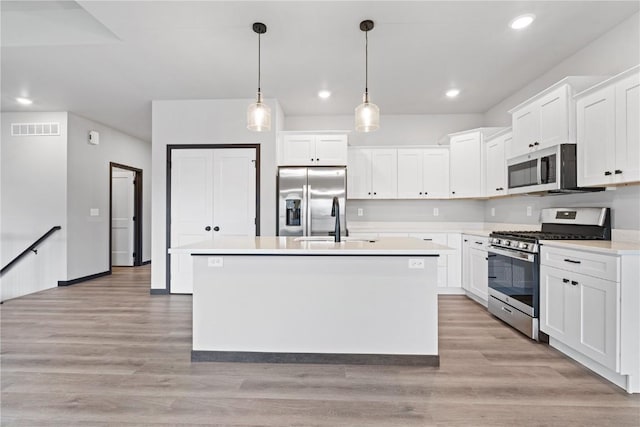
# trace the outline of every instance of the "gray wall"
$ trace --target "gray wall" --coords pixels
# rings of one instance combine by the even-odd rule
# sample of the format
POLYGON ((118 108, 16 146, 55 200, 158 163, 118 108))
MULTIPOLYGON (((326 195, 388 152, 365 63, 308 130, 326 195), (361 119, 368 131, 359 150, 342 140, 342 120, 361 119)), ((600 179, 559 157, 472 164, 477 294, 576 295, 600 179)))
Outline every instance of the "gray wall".
POLYGON ((549 86, 567 76, 576 75, 615 75, 640 63, 640 13, 636 13, 612 29, 554 67, 515 93, 491 108, 484 115, 485 126, 511 126, 511 117, 507 111, 549 86))
MULTIPOLYGON (((349 137, 349 145, 368 145, 372 146, 391 145, 423 145, 448 144, 447 134, 483 126, 483 114, 432 114, 430 115, 381 115, 380 122, 380 129, 370 133, 364 133, 350 132, 349 137)), ((285 130, 354 130, 354 115, 336 115, 334 116, 286 116, 285 121, 285 130)))
POLYGON ((3 276, 0 283, 1 300, 12 298, 57 286, 58 280, 66 280, 66 243, 67 233, 66 206, 67 136, 67 113, 21 113, 1 113, 0 176, 0 262, 3 267, 53 226, 60 225, 63 229, 55 233, 39 247, 37 256, 31 252, 3 276), (11 123, 39 123, 60 122, 60 136, 11 137, 11 123))
POLYGON ((94 121, 69 113, 68 146, 68 163, 67 184, 68 192, 67 209, 69 234, 67 247, 68 253, 67 276, 73 279, 109 270, 109 236, 111 229, 109 222, 109 162, 115 162, 143 170, 143 208, 142 223, 143 227, 142 256, 143 261, 150 260, 151 253, 151 144, 94 121), (100 136, 99 145, 88 144, 88 135, 91 130, 99 131, 100 136), (90 216, 90 208, 99 208, 99 216, 90 216))
POLYGON ((255 143, 260 144, 261 165, 260 184, 260 234, 267 236, 275 234, 276 186, 276 130, 281 130, 283 114, 276 100, 270 99, 265 100, 272 108, 272 130, 268 132, 251 132, 246 129, 246 109, 253 99, 215 100, 157 100, 152 102, 152 131, 153 135, 152 148, 153 175, 152 182, 153 193, 152 200, 153 209, 152 228, 152 271, 151 288, 165 288, 166 246, 166 146, 170 144, 230 144, 255 143))
POLYGON ((631 185, 603 192, 560 195, 532 196, 517 196, 490 200, 486 201, 484 220, 488 222, 531 223, 539 223, 541 209, 549 207, 608 207, 612 209, 612 227, 619 229, 631 229, 640 230, 640 185, 631 185), (532 209, 532 216, 526 216, 526 210, 529 205, 532 209), (493 207, 495 211, 495 216, 490 215, 493 207))

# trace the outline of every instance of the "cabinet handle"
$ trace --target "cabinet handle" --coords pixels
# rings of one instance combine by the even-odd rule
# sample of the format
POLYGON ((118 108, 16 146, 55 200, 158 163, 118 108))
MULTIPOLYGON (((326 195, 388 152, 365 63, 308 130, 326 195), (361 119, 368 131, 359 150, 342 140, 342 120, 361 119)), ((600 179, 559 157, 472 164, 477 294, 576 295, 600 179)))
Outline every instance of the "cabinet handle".
POLYGON ((616 174, 622 174, 622 170, 617 169, 613 172, 616 174))
POLYGON ((423 238, 424 241, 431 241, 434 239, 428 238, 423 238))
POLYGON ((579 283, 576 281, 571 281, 571 283, 573 286, 577 286, 579 283))
POLYGON ((319 161, 319 158, 316 158, 316 161, 319 161))
POLYGON ((533 148, 534 145, 532 144, 528 144, 529 149, 530 148, 533 148))
POLYGON ((368 192, 368 195, 371 195, 371 192, 368 192))
POLYGON ((424 195, 428 195, 428 191, 427 193, 425 190, 424 195))
POLYGON ((568 259, 564 259, 565 262, 567 262, 575 264, 581 264, 581 261, 579 261, 568 259))
POLYGON ((476 241, 475 244, 481 245, 484 243, 476 241))
POLYGON ((562 279, 563 283, 568 283, 571 281, 568 279, 564 278, 562 279))
POLYGON ((612 173, 609 171, 605 171, 604 174, 606 176, 610 176, 612 173))
POLYGON ((454 191, 452 191, 452 194, 456 194, 456 192, 454 191))
POLYGON ((468 242, 468 240, 466 239, 464 239, 464 242, 468 242))
POLYGON ((419 195, 422 195, 422 192, 419 192, 419 195))
POLYGON ((500 308, 504 311, 510 313, 508 314, 512 314, 512 311, 507 308, 503 306, 500 308))
POLYGON ((218 226, 216 226, 212 229, 217 232, 218 231, 220 230, 220 227, 218 226))
POLYGON ((313 162, 314 160, 314 158, 311 158, 310 161, 313 162))
POLYGON ((539 142, 534 142, 533 146, 534 145, 535 146, 539 146, 540 145, 539 142))
POLYGON ((377 193, 375 192, 372 194, 377 195, 377 193))
POLYGON ((210 231, 211 230, 211 226, 206 226, 205 229, 205 231, 210 231))

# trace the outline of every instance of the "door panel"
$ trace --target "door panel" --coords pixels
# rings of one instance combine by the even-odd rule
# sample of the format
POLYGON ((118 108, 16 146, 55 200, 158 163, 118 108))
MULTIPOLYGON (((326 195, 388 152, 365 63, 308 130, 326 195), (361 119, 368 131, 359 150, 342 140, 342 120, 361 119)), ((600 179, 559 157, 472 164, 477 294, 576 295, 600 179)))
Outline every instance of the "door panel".
POLYGON ((513 158, 527 153, 531 150, 529 145, 533 145, 537 141, 539 133, 539 112, 536 105, 531 105, 523 109, 519 110, 513 114, 513 139, 510 154, 513 158))
POLYGON ((397 149, 373 149, 371 157, 371 178, 373 198, 384 199, 390 199, 397 198, 397 149))
POLYGON ((413 199, 424 198, 422 185, 423 181, 423 150, 419 149, 398 149, 398 197, 404 199, 413 199))
POLYGON ((348 197, 351 199, 368 199, 372 198, 371 189, 371 180, 372 176, 371 165, 371 159, 372 149, 365 149, 356 148, 348 150, 348 197))
POLYGON ((282 146, 283 150, 282 157, 282 164, 295 166, 306 165, 316 165, 315 157, 315 136, 309 135, 284 135, 282 146))
POLYGON ((422 176, 423 182, 422 184, 423 196, 427 198, 449 198, 449 149, 429 149, 424 151, 422 162, 422 176))
POLYGON ((255 183, 255 149, 215 149, 213 153, 213 217, 212 224, 214 237, 219 236, 255 236, 256 224, 255 225, 256 215, 255 208, 256 204, 255 183), (218 226, 220 231, 215 231, 218 226))
POLYGON ((135 172, 114 167, 112 174, 112 250, 112 266, 133 266, 134 262, 133 251, 134 253, 134 220, 133 222, 135 204, 134 199, 135 191, 134 184, 135 172))
POLYGON ((575 294, 569 282, 565 283, 568 278, 568 273, 551 267, 540 266, 540 329, 552 337, 557 339, 568 345, 574 345, 575 329, 575 314, 577 309, 573 307, 572 300, 575 300, 575 294))
POLYGON ((307 168, 280 168, 278 172, 278 189, 279 193, 278 204, 278 236, 303 236, 306 232, 306 226, 307 204, 306 197, 307 175, 307 168))
POLYGON ((315 141, 315 156, 317 165, 336 165, 345 166, 347 163, 347 135, 317 135, 315 141))
POLYGON ((616 85, 616 168, 622 172, 615 175, 619 182, 632 182, 640 180, 640 78, 637 74, 625 79, 616 85))
POLYGON ((539 105, 540 110, 539 115, 539 144, 538 149, 546 148, 560 143, 569 142, 568 128, 568 88, 563 86, 540 100, 539 105))

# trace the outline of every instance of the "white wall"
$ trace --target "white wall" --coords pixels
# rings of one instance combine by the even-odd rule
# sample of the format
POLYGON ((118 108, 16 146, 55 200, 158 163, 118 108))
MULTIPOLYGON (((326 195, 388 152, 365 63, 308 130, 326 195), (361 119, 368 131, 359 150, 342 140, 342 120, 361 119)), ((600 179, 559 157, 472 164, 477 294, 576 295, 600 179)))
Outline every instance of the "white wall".
MULTIPOLYGON (((483 126, 483 114, 441 114, 415 115, 381 115, 380 122, 380 129, 370 133, 364 133, 350 132, 349 137, 349 145, 369 145, 373 146, 388 145, 434 145, 440 143, 448 143, 447 134, 483 126)), ((336 115, 334 116, 287 116, 285 120, 285 130, 354 130, 354 115, 336 115)))
POLYGON ((162 289, 166 288, 166 209, 166 192, 167 178, 166 163, 167 145, 182 144, 260 144, 261 167, 260 182, 260 235, 275 235, 276 185, 276 130, 281 128, 282 111, 274 99, 264 101, 272 107, 272 131, 257 133, 246 130, 246 109, 253 99, 233 99, 231 100, 182 100, 152 101, 152 164, 153 168, 152 187, 152 205, 153 209, 152 228, 152 270, 151 289, 162 289))
POLYGON ((484 113, 485 126, 511 126, 511 117, 507 111, 556 82, 567 76, 574 75, 615 75, 640 63, 640 13, 636 13, 571 56, 567 58, 545 73, 484 113))
POLYGON ((1 277, 1 299, 5 300, 57 286, 58 280, 66 280, 66 240, 68 233, 66 217, 67 124, 67 113, 1 113, 0 197, 2 201, 0 212, 0 235, 1 247, 0 262, 3 267, 53 226, 59 225, 63 228, 51 236, 38 249, 38 254, 30 253, 1 277), (20 123, 60 122, 60 136, 11 137, 11 123, 20 123))
POLYGON ((68 223, 68 259, 67 276, 71 280, 109 270, 109 236, 111 229, 109 222, 109 163, 114 162, 143 170, 142 261, 151 259, 151 143, 125 134, 107 126, 69 112, 68 147, 68 172, 67 177, 68 199, 67 207, 68 223), (88 135, 91 130, 99 131, 99 145, 88 144, 88 135), (99 216, 90 216, 90 208, 98 208, 99 216))

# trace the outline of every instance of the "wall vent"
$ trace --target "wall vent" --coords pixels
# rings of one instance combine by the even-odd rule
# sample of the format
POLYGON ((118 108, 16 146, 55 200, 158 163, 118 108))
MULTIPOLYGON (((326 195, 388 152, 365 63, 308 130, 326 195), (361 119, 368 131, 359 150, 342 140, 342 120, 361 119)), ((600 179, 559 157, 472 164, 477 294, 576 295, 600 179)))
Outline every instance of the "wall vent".
POLYGON ((60 136, 60 123, 11 123, 11 136, 60 136))

